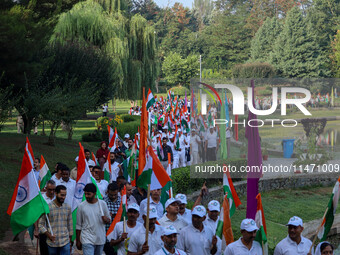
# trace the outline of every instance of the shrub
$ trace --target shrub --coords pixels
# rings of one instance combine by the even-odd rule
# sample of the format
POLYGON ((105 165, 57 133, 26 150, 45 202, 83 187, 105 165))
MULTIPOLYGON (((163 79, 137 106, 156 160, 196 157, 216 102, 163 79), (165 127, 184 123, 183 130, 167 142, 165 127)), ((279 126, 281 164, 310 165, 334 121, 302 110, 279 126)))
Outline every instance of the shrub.
POLYGON ((140 121, 135 121, 133 122, 123 123, 117 126, 117 130, 118 134, 122 139, 126 133, 128 134, 133 138, 135 134, 136 133, 138 132, 138 128, 140 125, 140 121))
POLYGON ((268 63, 253 62, 255 63, 250 63, 235 65, 232 70, 233 78, 270 78, 275 76, 276 72, 274 67, 268 63))
POLYGON ((123 120, 124 123, 135 121, 139 121, 138 120, 140 121, 141 116, 132 115, 128 114, 123 114, 121 115, 120 115, 123 120))
POLYGON ((257 93, 259 96, 271 96, 272 94, 272 90, 268 90, 267 89, 263 90, 258 90, 257 93))
MULTIPOLYGON (((175 86, 177 87, 173 87, 169 90, 171 90, 171 92, 173 92, 175 96, 179 95, 181 96, 185 96, 185 92, 186 90, 188 96, 190 94, 190 90, 187 88, 183 86, 175 86)), ((168 91, 167 92, 168 94, 168 91)))

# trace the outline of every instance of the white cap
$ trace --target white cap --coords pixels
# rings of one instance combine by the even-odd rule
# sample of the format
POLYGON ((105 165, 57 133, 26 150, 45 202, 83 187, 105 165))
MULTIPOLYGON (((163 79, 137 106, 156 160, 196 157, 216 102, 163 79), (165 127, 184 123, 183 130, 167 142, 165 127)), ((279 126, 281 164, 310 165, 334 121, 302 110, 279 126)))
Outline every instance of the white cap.
POLYGON ((208 203, 208 207, 209 211, 216 211, 220 212, 220 204, 217 200, 213 200, 208 203))
POLYGON ((204 206, 200 205, 197 206, 193 208, 195 209, 193 209, 191 214, 194 215, 196 215, 200 217, 204 217, 206 214, 206 210, 204 206))
POLYGON ((185 130, 182 132, 185 134, 188 132, 185 130))
POLYGON ((166 208, 170 205, 175 202, 178 202, 180 205, 181 201, 179 199, 171 198, 167 200, 165 204, 165 208, 166 208))
POLYGON ((163 129, 168 129, 168 126, 164 126, 163 129))
POLYGON ((178 129, 178 132, 182 132, 182 130, 180 129, 178 129))
POLYGON ((162 130, 157 131, 161 134, 163 133, 162 130))
POLYGON ((124 137, 125 138, 130 138, 130 135, 129 134, 125 134, 124 137))
POLYGON ((169 139, 175 138, 174 137, 174 135, 172 134, 170 134, 169 139))
POLYGON ((167 235, 166 236, 174 234, 178 234, 177 230, 176 229, 173 225, 170 225, 168 226, 163 229, 163 235, 167 235))
MULTIPOLYGON (((156 208, 154 206, 150 206, 149 211, 149 217, 150 219, 154 218, 158 218, 158 216, 156 208)), ((143 215, 147 216, 145 215, 147 214, 146 210, 144 210, 143 215)))
POLYGON ((93 167, 94 165, 95 167, 95 162, 92 160, 90 159, 86 162, 88 162, 88 165, 93 167))
POLYGON ((179 200, 181 204, 187 204, 187 198, 185 194, 179 194, 181 193, 177 194, 175 198, 179 200))
POLYGON ((299 226, 303 227, 303 221, 300 217, 294 216, 292 217, 291 217, 287 225, 286 223, 286 226, 292 225, 295 226, 299 226))
POLYGON ((130 203, 132 204, 129 204, 127 208, 128 210, 132 209, 137 211, 140 212, 140 208, 138 204, 134 203, 130 203))
POLYGON ((254 230, 258 230, 258 228, 255 221, 252 219, 244 219, 241 223, 240 229, 242 230, 246 230, 248 232, 253 232, 254 230))
POLYGON ((75 159, 75 162, 78 162, 79 157, 78 155, 75 159))

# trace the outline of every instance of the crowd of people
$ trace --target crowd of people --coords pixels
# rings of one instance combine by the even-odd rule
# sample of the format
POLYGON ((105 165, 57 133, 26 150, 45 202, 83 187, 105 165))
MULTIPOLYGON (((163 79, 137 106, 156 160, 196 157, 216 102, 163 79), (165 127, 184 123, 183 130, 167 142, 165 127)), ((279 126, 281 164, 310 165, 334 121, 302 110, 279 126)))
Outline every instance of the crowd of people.
MULTIPOLYGON (((95 155, 89 149, 84 149, 85 159, 95 182, 87 184, 83 187, 85 199, 78 207, 76 215, 72 217, 72 200, 76 193, 77 165, 78 157, 75 158, 75 166, 71 169, 61 161, 56 164, 54 173, 44 189, 43 197, 49 206, 50 212, 47 218, 44 214, 35 224, 34 234, 40 241, 40 254, 70 254, 80 249, 86 255, 116 254, 121 255, 159 254, 200 255, 214 254, 237 255, 247 254, 256 255, 263 254, 263 245, 254 240, 259 227, 253 219, 244 219, 240 226, 241 238, 227 245, 225 239, 215 234, 220 217, 221 206, 218 200, 211 200, 205 208, 200 201, 207 192, 207 186, 203 186, 200 194, 191 209, 187 208, 188 203, 186 194, 178 194, 170 198, 163 204, 161 200, 161 189, 150 190, 150 207, 147 206, 147 191, 130 182, 139 176, 126 178, 124 164, 137 147, 135 166, 136 173, 138 168, 138 157, 139 133, 133 135, 125 134, 123 139, 116 139, 114 147, 109 148, 107 143, 103 141, 95 155), (123 189, 126 193, 126 218, 115 225, 112 234, 107 235, 121 205, 123 189), (105 164, 111 162, 111 175, 109 181, 103 179, 105 164), (102 198, 98 197, 98 190, 102 198), (146 236, 147 227, 149 231, 146 236)), ((189 121, 190 105, 187 99, 174 98, 170 95, 168 99, 160 98, 149 110, 149 124, 154 126, 148 134, 148 143, 158 155, 160 161, 166 170, 169 166, 176 172, 176 168, 205 161, 215 161, 220 141, 218 134, 220 130, 212 125, 211 118, 217 117, 217 109, 213 103, 209 107, 207 118, 198 115, 189 121)), ((303 220, 294 215, 287 224, 288 236, 276 245, 274 255, 319 254, 333 254, 334 247, 329 243, 325 242, 318 245, 315 250, 309 251, 312 245, 311 241, 302 236, 303 220)), ((38 182, 40 165, 39 159, 34 160, 34 172, 38 182)), ((230 139, 230 130, 226 128, 226 139, 230 139)))

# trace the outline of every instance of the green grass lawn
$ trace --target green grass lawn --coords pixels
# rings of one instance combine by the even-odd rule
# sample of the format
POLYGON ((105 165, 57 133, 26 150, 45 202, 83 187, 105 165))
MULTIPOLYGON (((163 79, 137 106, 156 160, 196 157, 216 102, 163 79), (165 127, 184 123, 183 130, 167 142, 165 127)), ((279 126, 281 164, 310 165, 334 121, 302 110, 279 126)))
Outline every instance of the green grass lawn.
MULTIPOLYGON (((9 229, 10 218, 5 212, 6 212, 14 190, 20 170, 24 150, 26 135, 21 135, 9 133, 0 133, 0 190, 1 190, 0 197, 0 211, 4 212, 0 218, 0 239, 4 238, 5 231, 9 229)), ((62 162, 66 164, 72 169, 75 165, 75 158, 79 152, 79 146, 77 141, 69 141, 65 139, 57 139, 55 147, 45 145, 47 138, 44 137, 32 135, 29 137, 35 157, 40 157, 41 153, 44 157, 50 170, 53 171, 56 163, 58 162, 62 162)), ((84 143, 83 146, 89 149, 95 153, 98 148, 99 147, 84 143)))

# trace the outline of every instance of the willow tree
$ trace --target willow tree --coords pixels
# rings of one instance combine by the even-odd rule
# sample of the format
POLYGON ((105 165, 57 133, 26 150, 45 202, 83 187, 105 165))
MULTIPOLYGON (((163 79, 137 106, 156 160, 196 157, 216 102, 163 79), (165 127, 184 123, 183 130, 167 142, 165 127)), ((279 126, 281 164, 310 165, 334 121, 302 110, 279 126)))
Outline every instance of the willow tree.
POLYGON ((114 97, 128 99, 139 99, 141 94, 141 87, 153 88, 158 73, 159 67, 158 61, 156 58, 156 44, 154 28, 148 24, 146 20, 141 16, 137 14, 129 18, 126 14, 127 5, 124 1, 118 0, 86 0, 88 1, 78 3, 68 12, 61 15, 51 38, 51 43, 58 41, 59 43, 74 42, 94 46, 111 58, 112 62, 117 66, 116 79, 118 82, 117 94, 111 96, 114 97))

